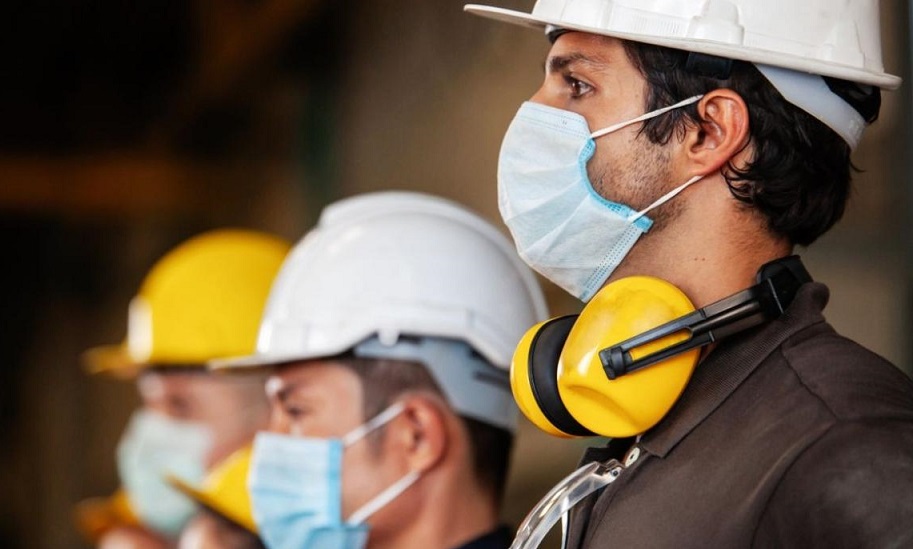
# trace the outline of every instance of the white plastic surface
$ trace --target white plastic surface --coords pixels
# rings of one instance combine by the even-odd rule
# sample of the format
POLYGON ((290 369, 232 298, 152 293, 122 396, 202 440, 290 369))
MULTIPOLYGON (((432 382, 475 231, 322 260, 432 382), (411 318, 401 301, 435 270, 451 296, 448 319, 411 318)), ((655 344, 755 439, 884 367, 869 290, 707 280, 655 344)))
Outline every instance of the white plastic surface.
POLYGON ((545 317, 547 311, 543 295, 531 271, 523 264, 509 240, 483 219, 450 201, 417 193, 380 192, 343 200, 325 208, 317 226, 293 248, 275 281, 262 319, 256 356, 214 363, 214 368, 252 366, 336 355, 373 336, 390 346, 402 335, 454 338, 467 343, 494 365, 507 370, 515 347, 525 330, 545 317))
POLYGON ((466 11, 489 18, 535 28, 543 28, 547 25, 752 62, 760 63, 892 89, 900 85, 900 78, 884 72, 881 49, 878 0, 539 0, 530 13, 473 4, 466 5, 466 11))

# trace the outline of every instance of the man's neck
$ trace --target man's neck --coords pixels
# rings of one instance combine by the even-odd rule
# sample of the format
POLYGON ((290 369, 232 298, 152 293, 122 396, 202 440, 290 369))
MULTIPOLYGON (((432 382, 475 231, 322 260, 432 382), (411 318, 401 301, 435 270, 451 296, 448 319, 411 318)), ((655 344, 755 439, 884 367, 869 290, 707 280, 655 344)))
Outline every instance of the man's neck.
POLYGON ((467 478, 434 479, 439 481, 436 485, 427 487, 423 497, 424 503, 418 506, 414 515, 403 519, 404 528, 398 530, 396 534, 384 539, 369 539, 369 549, 454 549, 495 529, 498 523, 498 510, 491 497, 477 488, 477 481, 468 475, 467 478))
POLYGON ((756 212, 736 204, 721 178, 716 177, 713 184, 695 186, 689 198, 689 204, 669 226, 644 235, 609 281, 632 275, 646 275, 661 278, 677 286, 700 308, 755 284, 756 273, 763 264, 791 253, 791 246, 787 240, 773 236, 768 230, 762 217, 756 212), (700 204, 699 208, 691 205, 700 204))

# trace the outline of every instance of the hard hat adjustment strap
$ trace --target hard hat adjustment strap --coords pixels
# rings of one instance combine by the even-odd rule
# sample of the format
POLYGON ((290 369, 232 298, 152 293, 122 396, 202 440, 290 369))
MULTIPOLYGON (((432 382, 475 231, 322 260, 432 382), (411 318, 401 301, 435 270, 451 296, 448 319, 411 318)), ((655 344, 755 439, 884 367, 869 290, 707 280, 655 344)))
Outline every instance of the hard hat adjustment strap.
POLYGON ((690 52, 687 57, 685 67, 687 71, 700 76, 712 78, 720 80, 726 80, 730 78, 733 64, 733 60, 717 56, 702 53, 690 52))
POLYGON ((879 115, 881 104, 881 93, 879 88, 830 77, 822 77, 829 90, 847 103, 868 122, 873 121, 879 115))

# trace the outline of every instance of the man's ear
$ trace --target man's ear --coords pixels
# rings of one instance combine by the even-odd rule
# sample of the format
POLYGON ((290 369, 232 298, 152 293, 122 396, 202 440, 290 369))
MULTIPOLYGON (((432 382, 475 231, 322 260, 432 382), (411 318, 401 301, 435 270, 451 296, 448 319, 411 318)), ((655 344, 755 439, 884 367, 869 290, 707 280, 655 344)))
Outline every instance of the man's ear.
POLYGON ((699 115, 702 120, 697 126, 689 129, 684 143, 694 175, 705 175, 723 169, 727 163, 746 149, 750 139, 749 117, 747 105, 739 94, 729 89, 717 89, 705 94, 697 105, 699 115))
POLYGON ((426 472, 436 466, 445 456, 450 443, 447 413, 442 402, 422 396, 412 396, 404 400, 404 409, 400 417, 391 424, 390 443, 398 446, 397 450, 405 457, 406 463, 410 471, 426 472))

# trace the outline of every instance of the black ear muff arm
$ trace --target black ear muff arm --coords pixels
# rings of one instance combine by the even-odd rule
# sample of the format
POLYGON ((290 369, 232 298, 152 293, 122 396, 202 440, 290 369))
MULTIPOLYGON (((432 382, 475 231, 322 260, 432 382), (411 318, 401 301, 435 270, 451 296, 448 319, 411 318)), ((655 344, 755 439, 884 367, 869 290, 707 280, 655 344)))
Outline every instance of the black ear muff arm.
POLYGON ((812 280, 797 255, 785 258, 765 264, 758 272, 758 284, 752 287, 608 348, 600 350, 599 356, 606 374, 611 379, 656 364, 674 356, 708 344, 776 318, 782 314, 792 301, 801 285, 812 280), (686 339, 657 351, 635 359, 630 355, 633 350, 675 334, 685 334, 686 339))
POLYGON ((646 332, 612 347, 600 351, 599 355, 607 376, 611 379, 652 365, 693 349, 712 343, 717 340, 765 321, 768 317, 767 311, 762 308, 758 300, 752 299, 755 288, 751 288, 646 332), (685 334, 687 339, 634 360, 630 351, 672 335, 681 333, 685 334))

